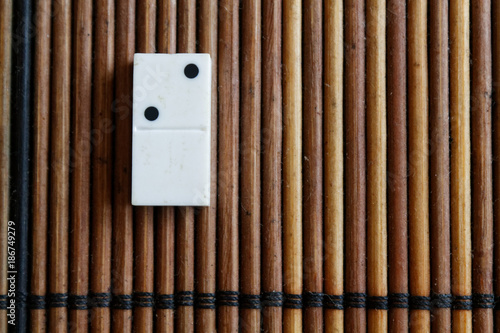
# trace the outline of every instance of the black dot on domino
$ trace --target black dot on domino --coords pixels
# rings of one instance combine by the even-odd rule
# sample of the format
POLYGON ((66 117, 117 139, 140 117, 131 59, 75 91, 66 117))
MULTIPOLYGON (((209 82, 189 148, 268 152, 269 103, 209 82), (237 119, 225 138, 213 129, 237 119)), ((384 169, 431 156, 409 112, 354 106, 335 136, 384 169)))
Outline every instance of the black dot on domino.
POLYGON ((199 73, 199 68, 194 64, 189 64, 185 67, 184 72, 186 76, 187 77, 191 79, 195 78, 199 73))
POLYGON ((145 118, 150 121, 153 121, 157 119, 159 115, 159 112, 157 108, 155 107, 149 107, 145 110, 144 114, 145 118))

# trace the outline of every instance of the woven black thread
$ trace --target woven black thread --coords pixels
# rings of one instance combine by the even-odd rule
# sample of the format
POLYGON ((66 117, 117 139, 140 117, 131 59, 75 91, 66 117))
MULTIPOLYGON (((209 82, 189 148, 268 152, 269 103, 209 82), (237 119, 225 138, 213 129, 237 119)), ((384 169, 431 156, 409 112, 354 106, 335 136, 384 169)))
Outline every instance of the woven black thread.
POLYGON ((110 306, 111 300, 111 293, 90 293, 89 296, 89 306, 93 308, 106 308, 110 306))
POLYGON ((473 306, 474 308, 493 309, 495 306, 495 302, 494 295, 490 294, 486 294, 474 293, 473 296, 473 306))
POLYGON ((284 294, 284 306, 285 308, 298 309, 302 309, 303 306, 302 301, 302 295, 300 294, 284 294))
POLYGON ((433 293, 431 297, 431 301, 433 309, 434 308, 452 308, 453 298, 451 294, 439 294, 433 293))
POLYGON ((262 308, 261 303, 261 295, 259 294, 241 294, 239 297, 240 308, 249 309, 260 309, 262 308))
POLYGON ((238 303, 239 297, 239 292, 237 291, 218 291, 217 294, 217 305, 220 306, 239 306, 239 301, 238 303))
POLYGON ((431 298, 427 296, 421 296, 411 295, 409 299, 410 304, 410 308, 413 310, 431 310, 431 298))
POLYGON ((262 293, 262 305, 265 307, 282 307, 284 302, 284 296, 283 292, 266 292, 262 293))
POLYGON ((194 304, 194 292, 192 291, 180 291, 175 294, 175 305, 178 306, 193 306, 194 304))
POLYGON ((125 310, 132 310, 133 308, 133 296, 128 294, 116 294, 112 296, 112 306, 114 309, 125 310))
POLYGON ((403 308, 401 309, 409 308, 409 296, 411 296, 407 293, 393 293, 389 295, 389 308, 403 308))
POLYGON ((455 310, 472 310, 473 304, 472 299, 472 295, 460 296, 462 295, 454 295, 453 297, 453 301, 452 308, 455 310))
POLYGON ((216 297, 215 293, 197 293, 195 299, 195 307, 199 309, 215 309, 216 307, 216 297))
POLYGON ((70 294, 68 297, 68 308, 72 310, 87 310, 88 308, 88 296, 86 295, 78 295, 70 294))
POLYGON ((157 294, 155 297, 155 306, 157 309, 161 309, 172 310, 175 308, 174 295, 175 294, 157 294))
POLYGON ((304 294, 304 307, 308 308, 313 307, 323 307, 323 300, 324 294, 321 292, 313 292, 309 291, 304 294))
POLYGON ((0 310, 6 310, 7 308, 7 295, 0 295, 0 310))
POLYGON ((67 293, 51 293, 53 294, 49 294, 47 298, 48 298, 47 307, 52 308, 54 308, 67 307, 68 295, 67 293))
POLYGON ((348 308, 365 308, 366 304, 366 297, 367 297, 366 293, 346 293, 345 296, 345 307, 348 308))
POLYGON ((153 307, 154 303, 154 294, 149 292, 134 292, 133 296, 133 300, 134 306, 139 307, 153 307))
POLYGON ((389 306, 388 301, 388 297, 386 296, 368 296, 367 298, 366 305, 368 309, 387 310, 388 310, 389 306))
POLYGON ((28 304, 29 308, 35 310, 46 309, 46 296, 44 295, 34 295, 30 294, 28 297, 28 304))
POLYGON ((324 306, 325 308, 330 309, 339 310, 343 310, 344 308, 344 296, 342 295, 332 295, 324 294, 323 300, 324 306))

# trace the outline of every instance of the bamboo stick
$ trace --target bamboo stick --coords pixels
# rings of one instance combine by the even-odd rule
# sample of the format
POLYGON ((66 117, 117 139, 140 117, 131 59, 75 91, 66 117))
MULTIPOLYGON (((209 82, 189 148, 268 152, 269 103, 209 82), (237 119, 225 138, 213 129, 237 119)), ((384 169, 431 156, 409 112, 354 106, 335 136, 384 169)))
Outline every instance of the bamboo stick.
MULTIPOLYGON (((70 295, 87 297, 89 286, 89 248, 90 204, 90 187, 91 127, 91 111, 92 101, 91 96, 92 74, 92 2, 77 1, 74 8, 73 53, 73 64, 72 71, 74 75, 72 90, 72 137, 71 210, 70 255, 70 295)), ((88 311, 83 307, 78 307, 70 299, 69 312, 70 330, 84 332, 88 331, 88 311)))
MULTIPOLYGON (((40 296, 45 297, 47 290, 47 237, 48 209, 49 141, 50 94, 46 91, 50 85, 50 59, 51 27, 50 23, 51 15, 51 2, 39 0, 36 5, 36 26, 38 31, 35 40, 34 87, 34 102, 33 106, 35 118, 34 123, 33 177, 33 211, 38 213, 33 214, 32 248, 31 293, 33 297, 40 296)), ((31 323, 30 328, 32 332, 46 332, 46 309, 33 309, 31 313, 31 323)))
POLYGON ((319 332, 323 330, 323 310, 313 298, 314 294, 321 294, 323 290, 323 244, 322 240, 323 232, 323 190, 322 186, 323 174, 322 137, 322 119, 323 115, 322 94, 322 48, 322 2, 313 0, 304 0, 303 5, 303 119, 303 225, 303 242, 304 249, 303 266, 304 292, 306 297, 304 301, 304 330, 319 332))
MULTIPOLYGON (((344 231, 343 222, 344 209, 343 188, 343 96, 343 2, 328 0, 324 6, 324 34, 331 37, 324 39, 324 135, 323 139, 324 151, 324 191, 325 195, 324 212, 324 291, 326 295, 325 302, 329 299, 335 300, 335 296, 343 295, 343 275, 344 271, 343 262, 343 235, 344 231)), ((324 318, 326 332, 342 332, 344 327, 344 314, 340 307, 335 307, 333 303, 325 303, 324 318)))
POLYGON ((366 196, 365 133, 365 68, 364 1, 358 0, 349 0, 345 2, 345 23, 344 32, 345 58, 344 93, 345 117, 344 121, 345 143, 345 169, 350 171, 345 173, 345 219, 346 223, 345 234, 345 291, 348 298, 345 313, 345 331, 365 331, 366 325, 364 295, 366 291, 366 247, 365 243, 366 237, 365 223, 366 215, 366 196), (361 300, 359 307, 351 307, 350 296, 363 296, 359 298, 352 297, 356 300, 361 300))
POLYGON ((260 332, 261 318, 260 309, 252 307, 250 295, 260 297, 261 291, 261 232, 260 228, 261 218, 261 163, 260 159, 261 151, 261 16, 261 1, 247 0, 242 2, 241 33, 242 38, 241 59, 241 82, 240 123, 241 131, 240 154, 240 206, 239 219, 241 228, 240 251, 240 271, 241 275, 240 284, 240 331, 245 332, 260 332))
MULTIPOLYGON (((156 304, 156 314, 155 327, 158 332, 174 332, 174 317, 173 298, 175 287, 175 212, 173 207, 160 207, 156 209, 156 261, 157 261, 155 278, 156 284, 156 296, 167 301, 165 305, 156 304)), ((175 0, 158 0, 158 8, 157 47, 159 53, 175 53, 176 49, 176 39, 177 9, 175 0)))
MULTIPOLYGON (((0 2, 0 71, 3 73, 1 81, 0 98, 0 103, 2 110, 2 114, 0 118, 0 171, 2 175, 0 178, 0 245, 0 294, 7 307, 7 296, 8 292, 7 273, 8 241, 9 199, 10 198, 9 191, 10 149, 10 117, 11 67, 11 43, 13 2, 9 0, 0 2)), ((3 307, 0 311, 0 331, 7 331, 7 311, 3 307)))
POLYGON ((387 154, 386 97, 386 65, 385 51, 386 5, 385 0, 371 0, 367 2, 366 17, 366 43, 368 56, 366 60, 366 90, 367 102, 366 129, 368 138, 367 143, 367 293, 371 301, 368 304, 368 332, 383 332, 388 330, 387 303, 376 301, 384 300, 379 297, 387 297, 388 290, 387 285, 387 213, 386 190, 387 164, 386 160, 387 154))
POLYGON ((131 149, 132 123, 131 119, 132 113, 132 85, 133 57, 135 49, 135 13, 136 5, 135 0, 116 0, 116 28, 115 57, 115 142, 120 143, 115 145, 114 156, 114 183, 113 224, 112 228, 113 236, 113 296, 115 300, 112 319, 112 332, 132 332, 132 304, 131 300, 133 288, 133 211, 131 203, 131 149))
MULTIPOLYGON (((407 81, 406 70, 406 1, 387 0, 387 125, 388 135, 387 176, 388 236, 389 245, 388 252, 389 280, 390 306, 396 299, 408 300, 408 251, 407 230, 408 224, 407 201, 407 138, 406 121, 407 117, 406 94, 406 85, 407 81)), ((389 332, 403 332, 408 331, 408 312, 407 303, 400 308, 391 308, 389 312, 389 332)))
MULTIPOLYGON (((7 271, 9 282, 9 304, 15 303, 15 312, 14 329, 19 332, 27 331, 28 322, 26 319, 28 315, 27 307, 29 254, 28 244, 29 240, 30 198, 30 160, 31 130, 31 85, 32 63, 32 34, 30 30, 30 24, 32 17, 32 0, 24 0, 13 2, 12 53, 12 90, 11 133, 10 180, 10 202, 9 217, 12 222, 8 221, 7 230, 8 252, 8 266, 7 271), (15 290, 11 290, 12 281, 15 283, 15 290), (9 259, 12 255, 15 251, 15 260, 9 259)), ((12 323, 11 311, 9 309, 9 324, 12 323)))
MULTIPOLYGON (((176 240, 176 293, 190 292, 194 292, 194 242, 195 238, 194 231, 194 207, 178 207, 175 214, 177 239, 176 240)), ((177 8, 177 48, 180 53, 194 53, 196 50, 196 5, 195 0, 179 0, 177 8)), ((190 332, 194 331, 194 315, 193 306, 181 306, 177 306, 176 315, 176 321, 175 326, 177 331, 190 332)))
MULTIPOLYGON (((217 62, 218 64, 217 51, 218 43, 217 39, 218 5, 216 1, 199 1, 199 7, 197 19, 198 23, 197 29, 199 44, 198 51, 211 54, 212 70, 211 125, 211 182, 210 207, 200 209, 199 214, 196 215, 196 241, 197 245, 196 252, 196 288, 198 295, 212 295, 204 298, 210 300, 215 300, 216 280, 216 220, 217 198, 217 130, 218 121, 217 112, 217 95, 218 91, 217 86, 217 62)), ((196 310, 196 332, 216 332, 216 313, 214 304, 209 303, 202 307, 200 302, 196 310)))
MULTIPOLYGON (((409 1, 408 6, 408 123, 409 134, 408 138, 409 203, 409 232, 410 238, 409 255, 410 291, 411 297, 430 297, 429 215, 429 184, 428 119, 428 101, 427 42, 427 1, 409 1)), ((410 329, 426 332, 430 330, 430 314, 426 303, 410 310, 410 329)))
POLYGON ((262 27, 262 70, 264 74, 262 78, 262 131, 261 135, 262 145, 262 203, 262 287, 264 306, 262 314, 264 331, 281 333, 283 316, 280 302, 266 301, 266 298, 272 299, 271 295, 281 295, 283 290, 282 255, 282 179, 282 76, 281 66, 282 53, 282 5, 280 1, 264 1, 262 5, 263 14, 262 27))
MULTIPOLYGON (((452 260, 452 294, 460 296, 470 296, 472 291, 471 225, 471 157, 470 116, 470 1, 450 2, 450 42, 451 46, 450 61, 450 99, 451 145, 451 186, 452 260)), ((472 314, 470 310, 453 310, 453 332, 472 332, 472 314)))
MULTIPOLYGON (((493 1, 493 13, 492 17, 493 27, 493 79, 495 99, 493 117, 493 131, 494 135, 493 140, 494 167, 493 174, 494 199, 495 245, 495 276, 497 277, 495 287, 496 300, 497 304, 500 299, 500 268, 500 1, 493 1)), ((497 308, 495 312, 497 331, 500 326, 500 312, 497 308)))
POLYGON ((283 273, 283 278, 285 298, 285 307, 283 315, 283 332, 297 332, 302 330, 302 310, 288 306, 286 298, 290 295, 301 295, 303 286, 302 276, 303 272, 302 265, 303 254, 302 247, 302 100, 302 68, 301 45, 302 35, 301 31, 302 19, 301 0, 288 0, 283 3, 283 104, 284 119, 283 154, 283 242, 283 258, 284 262, 283 273))
MULTIPOLYGON (((448 1, 435 1, 430 3, 429 20, 430 37, 429 42, 429 82, 430 146, 430 199, 431 251, 431 267, 432 291, 436 298, 442 295, 449 295, 451 291, 450 262, 450 160, 449 137, 449 80, 448 57, 448 40, 449 36, 448 25, 448 1)), ((432 312, 434 318, 432 322, 432 329, 441 332, 451 332, 451 308, 433 307, 432 312)))
MULTIPOLYGON (((66 294, 68 290, 68 239, 69 201, 70 117, 70 88, 71 76, 70 71, 71 47, 71 2, 67 0, 53 1, 52 32, 52 48, 58 52, 52 52, 51 99, 51 154, 50 177, 50 221, 49 228, 51 237, 50 246, 49 290, 51 294, 66 294)), ((49 312, 49 332, 67 332, 67 307, 50 307, 49 312)))
MULTIPOLYGON (((475 295, 484 294, 489 295, 493 294, 493 205, 492 188, 493 184, 492 171, 492 125, 491 121, 492 103, 492 57, 491 34, 491 0, 481 0, 472 2, 472 69, 471 114, 472 160, 472 212, 473 234, 473 291, 475 295)), ((473 327, 475 331, 486 332, 493 332, 493 310, 489 308, 481 308, 477 307, 473 311, 474 320, 473 327)))
MULTIPOLYGON (((136 300, 142 300, 142 306, 134 308, 134 331, 141 330, 141 332, 153 332, 153 322, 152 295, 154 288, 154 214, 153 207, 143 206, 139 206, 134 208, 135 234, 135 269, 134 292, 136 300)), ((156 49, 156 0, 137 1, 137 44, 137 51, 141 53, 154 53, 156 49)))
MULTIPOLYGON (((219 42, 218 46, 219 78, 219 158, 218 171, 219 193, 217 212, 219 241, 218 252, 219 273, 218 278, 218 289, 219 293, 238 291, 239 278, 238 269, 238 152, 239 132, 239 59, 238 55, 239 49, 239 3, 227 0, 220 0, 219 5, 219 42)), ((223 332, 236 332, 238 328, 238 307, 224 305, 218 307, 218 331, 223 332)))
POLYGON ((110 315, 109 302, 111 286, 111 251, 112 229, 112 199, 113 153, 112 149, 113 139, 112 135, 113 123, 112 105, 113 101, 114 67, 114 1, 100 1, 96 8, 95 25, 93 91, 93 116, 92 131, 94 135, 92 158, 92 251, 90 287, 91 295, 94 299, 94 303, 101 306, 94 306, 91 311, 91 331, 96 332, 106 332, 110 330, 110 315))

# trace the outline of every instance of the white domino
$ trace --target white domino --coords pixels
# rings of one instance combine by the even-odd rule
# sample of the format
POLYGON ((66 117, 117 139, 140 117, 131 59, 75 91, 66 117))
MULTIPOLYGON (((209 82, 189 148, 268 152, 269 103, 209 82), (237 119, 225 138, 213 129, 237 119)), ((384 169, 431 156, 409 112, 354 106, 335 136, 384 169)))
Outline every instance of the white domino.
POLYGON ((132 204, 143 206, 208 206, 210 202, 210 168, 211 62, 209 54, 134 54, 133 100, 132 176, 132 204))

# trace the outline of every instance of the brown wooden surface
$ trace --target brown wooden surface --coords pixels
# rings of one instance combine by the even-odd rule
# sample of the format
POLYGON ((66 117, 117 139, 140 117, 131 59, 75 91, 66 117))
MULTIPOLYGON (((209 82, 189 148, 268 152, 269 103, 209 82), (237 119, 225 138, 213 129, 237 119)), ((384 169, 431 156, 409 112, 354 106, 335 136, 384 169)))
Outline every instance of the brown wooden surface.
MULTIPOLYGON (((7 295, 8 291, 7 274, 7 233, 9 217, 9 183, 10 157, 10 100, 11 78, 11 52, 12 14, 13 2, 10 0, 0 2, 0 72, 3 73, 1 80, 0 99, 0 105, 2 109, 2 114, 0 118, 0 172, 2 176, 0 178, 0 295, 7 295)), ((7 310, 0 310, 0 331, 7 331, 7 310)))
MULTIPOLYGON (((472 212, 473 234, 473 292, 481 294, 493 294, 493 237, 492 154, 492 65, 491 26, 491 1, 487 0, 472 1, 472 42, 471 115, 472 159, 472 212)), ((473 327, 475 331, 484 332, 493 332, 493 310, 476 308, 473 312, 473 327)))
MULTIPOLYGON (((173 295, 175 290, 175 214, 174 207, 160 207, 155 209, 156 225, 156 251, 155 255, 157 264, 155 268, 155 292, 159 295, 173 295)), ((157 51, 160 53, 176 53, 177 11, 177 5, 175 0, 158 0, 157 9, 158 13, 157 32, 157 51)), ((155 328, 157 332, 174 332, 174 313, 173 309, 164 309, 156 308, 155 315, 155 328)))
MULTIPOLYGON (((72 91, 72 129, 71 212, 70 253, 70 282, 69 286, 70 294, 77 295, 87 295, 89 291, 89 240, 90 226, 91 150, 91 146, 92 80, 92 2, 77 1, 73 9, 74 18, 73 23, 72 48, 73 52, 72 63, 73 82, 72 91)), ((70 329, 85 333, 88 329, 88 310, 69 310, 70 329)))
MULTIPOLYGON (((324 94, 323 150, 324 166, 324 293, 328 295, 343 295, 344 254, 343 241, 344 227, 343 150, 343 41, 343 1, 327 0, 324 5, 324 34, 332 38, 324 38, 324 61, 323 76, 324 84, 323 88, 324 94)), ((329 309, 325 308, 324 313, 325 332, 342 332, 344 325, 344 311, 329 309)))
MULTIPOLYGON (((194 253, 195 249, 194 218, 194 207, 178 207, 175 212, 176 230, 176 292, 194 291, 194 253)), ((195 0, 177 0, 177 51, 180 53, 194 53, 196 50, 196 4, 195 0)), ((194 310, 192 306, 179 306, 176 311, 175 326, 177 331, 186 332, 192 332, 194 329, 194 310)))
MULTIPOLYGON (((199 23, 197 31, 199 44, 198 47, 198 52, 210 53, 212 65, 211 128, 211 184, 210 207, 200 209, 195 217, 196 219, 196 241, 197 245, 196 250, 196 292, 201 293, 214 294, 216 289, 216 221, 217 199, 217 150, 218 88, 217 67, 218 63, 217 54, 218 43, 217 39, 218 5, 216 1, 199 1, 199 6, 197 10, 197 19, 199 23)), ((215 309, 200 309, 199 307, 196 311, 196 332, 216 332, 216 313, 215 309)))
MULTIPOLYGON (((98 2, 95 9, 94 40, 93 94, 93 107, 92 130, 93 135, 92 148, 92 224, 91 253, 92 257, 90 269, 90 292, 98 294, 109 293, 111 289, 111 251, 112 229, 112 209, 113 153, 112 149, 113 143, 113 111, 112 106, 114 98, 113 92, 114 86, 114 39, 115 35, 114 8, 114 1, 107 0, 98 2)), ((106 307, 94 307, 91 311, 91 331, 96 332, 106 332, 110 330, 110 309, 106 307)))
MULTIPOLYGON (((468 0, 460 2, 450 2, 450 114, 451 144, 451 212, 452 264, 452 294, 462 296, 472 294, 471 221, 471 149, 470 126, 470 4, 468 0)), ((441 328, 460 332, 472 332, 472 312, 464 310, 454 310, 452 316, 453 320, 452 327, 441 328)))
MULTIPOLYGON (((345 293, 366 293, 366 201, 365 128, 365 28, 364 1, 358 0, 345 0, 344 51, 345 60, 344 65, 344 143, 345 169, 349 171, 345 173, 345 197, 345 221, 349 221, 345 226, 345 293)), ((366 327, 366 312, 364 308, 345 308, 345 330, 350 331, 364 331, 366 327)))
MULTIPOLYGON (((313 0, 303 0, 303 66, 302 70, 303 86, 303 191, 303 232, 304 260, 303 265, 304 293, 310 292, 321 293, 323 289, 323 155, 322 143, 323 93, 322 89, 323 83, 322 72, 323 68, 322 2, 313 0)), ((304 330, 318 332, 323 331, 323 310, 319 308, 306 306, 304 310, 304 330)))
MULTIPOLYGON (((262 274, 262 292, 283 292, 282 255, 282 182, 282 118, 282 72, 281 68, 282 32, 282 4, 278 1, 264 1, 262 5, 262 91, 262 131, 261 135, 262 149, 262 181, 261 185, 262 191, 262 274)), ((262 311, 263 321, 262 326, 264 331, 281 333, 282 329, 282 308, 265 306, 262 311)))
MULTIPOLYGON (((428 148, 429 140, 428 81, 427 36, 427 1, 409 1, 408 6, 408 138, 408 163, 409 223, 409 283, 411 296, 421 296, 430 297, 430 268, 429 223, 429 153, 428 148)), ((410 310, 410 329, 425 332, 430 331, 430 313, 426 310, 410 310)))
MULTIPOLYGON (((240 146, 239 150, 240 160, 240 193, 239 197, 240 207, 239 215, 240 231, 240 291, 242 295, 261 295, 261 227, 261 163, 260 159, 261 153, 261 20, 261 1, 247 0, 242 2, 241 21, 241 84, 240 119, 240 146)), ((260 310, 240 308, 240 331, 245 332, 260 332, 261 318, 260 310)))
MULTIPOLYGON (((448 1, 434 1, 430 3, 429 18, 430 35, 429 40, 429 97, 430 155, 430 208, 431 242, 431 276, 432 292, 436 294, 451 294, 450 259, 450 179, 449 116, 449 85, 448 44, 449 33, 448 24, 448 1)), ((439 332, 451 332, 451 309, 435 308, 432 312, 434 318, 432 322, 432 329, 439 332)))
MULTIPOLYGON (((113 295, 132 295, 133 289, 133 253, 134 245, 133 210, 131 204, 131 169, 132 103, 132 87, 133 57, 135 50, 135 11, 136 7, 135 0, 116 0, 116 24, 115 31, 117 31, 115 45, 115 61, 115 141, 121 144, 115 144, 114 155, 114 174, 113 233, 113 295)), ((112 324, 112 332, 132 332, 132 311, 123 309, 113 309, 112 324)))
MULTIPOLYGON (((386 19, 386 0, 369 0, 366 4, 366 51, 368 55, 366 59, 366 106, 367 164, 367 275, 367 296, 387 296, 388 291, 387 280, 387 203, 386 199, 387 157, 386 92, 386 45, 385 41, 386 19)), ((388 330, 388 319, 386 310, 368 309, 367 322, 367 332, 384 332, 388 330)))
MULTIPOLYGON (((302 294, 303 286, 302 276, 303 272, 302 265, 303 254, 302 249, 302 66, 301 48, 302 32, 302 15, 301 0, 288 0, 283 2, 283 119, 284 130, 283 135, 283 278, 283 290, 285 294, 302 294)), ((302 330, 302 310, 285 307, 283 311, 283 332, 297 332, 302 330)))
MULTIPOLYGON (((493 40, 493 80, 494 98, 493 127, 493 151, 494 163, 493 176, 494 199, 495 245, 495 261, 494 263, 496 280, 495 289, 496 296, 500 296, 500 267, 500 181, 500 1, 494 1, 492 10, 493 14, 492 18, 493 40)), ((500 327, 500 311, 495 310, 495 324, 498 330, 500 327)))
MULTIPOLYGON (((387 155, 387 176, 388 244, 389 294, 408 294, 408 249, 407 230, 408 226, 407 199, 407 134, 406 121, 407 117, 406 98, 406 84, 407 80, 406 69, 406 1, 388 0, 387 5, 387 127, 388 134, 387 155)), ((408 330, 408 309, 401 308, 389 309, 389 332, 403 332, 408 330)))
MULTIPOLYGON (((152 293, 154 288, 153 282, 154 270, 154 231, 154 211, 153 207, 145 206, 134 207, 135 244, 134 253, 135 263, 134 286, 134 292, 143 293, 152 293)), ((140 53, 154 53, 156 49, 156 0, 137 1, 137 35, 136 50, 140 53)), ((144 332, 153 332, 153 311, 152 307, 134 307, 134 330, 144 332)))
MULTIPOLYGON (((218 75, 219 83, 219 131, 218 196, 217 209, 217 231, 219 244, 218 249, 218 274, 217 279, 218 291, 238 291, 239 279, 238 252, 238 174, 239 110, 239 3, 234 1, 222 0, 219 4, 218 75)), ((218 306, 218 332, 236 332, 238 328, 238 308, 234 306, 218 306)))
MULTIPOLYGON (((71 48, 71 2, 67 0, 58 0, 53 2, 52 30, 52 48, 59 51, 52 53, 51 96, 51 125, 50 132, 51 136, 50 187, 50 219, 49 223, 50 235, 49 289, 50 293, 68 293, 68 237, 69 215, 69 190, 70 134, 70 83, 71 76, 70 72, 71 48)), ((49 308, 49 332, 67 332, 67 308, 63 307, 49 308)))

